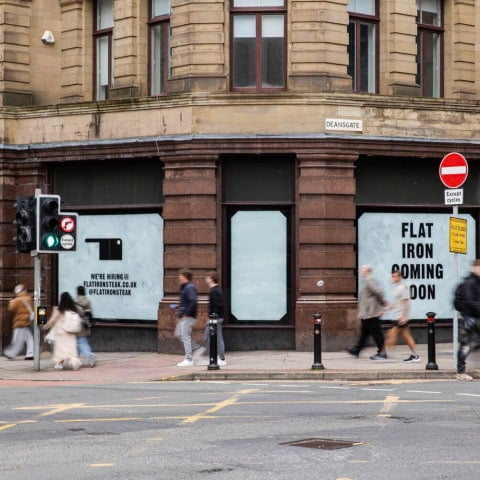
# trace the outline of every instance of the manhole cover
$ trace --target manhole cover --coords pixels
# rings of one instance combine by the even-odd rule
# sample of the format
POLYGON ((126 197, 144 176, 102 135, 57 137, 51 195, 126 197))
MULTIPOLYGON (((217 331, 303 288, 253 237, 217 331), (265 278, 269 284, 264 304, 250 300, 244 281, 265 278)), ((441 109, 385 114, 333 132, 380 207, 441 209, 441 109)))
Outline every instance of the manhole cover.
POLYGON ((364 444, 361 442, 356 442, 340 440, 319 438, 309 438, 311 439, 306 439, 289 442, 281 443, 281 445, 297 446, 298 447, 313 448, 327 450, 332 450, 336 449, 347 448, 364 444))

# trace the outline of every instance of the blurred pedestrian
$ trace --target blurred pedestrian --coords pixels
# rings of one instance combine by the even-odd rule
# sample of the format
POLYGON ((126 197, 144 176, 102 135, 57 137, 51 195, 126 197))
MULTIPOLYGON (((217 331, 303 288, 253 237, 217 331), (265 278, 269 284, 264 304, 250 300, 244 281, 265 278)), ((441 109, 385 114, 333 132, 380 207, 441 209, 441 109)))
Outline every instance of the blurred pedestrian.
POLYGON ((44 327, 45 330, 53 329, 54 342, 53 355, 54 369, 63 369, 67 361, 69 365, 73 370, 79 369, 82 363, 78 357, 77 342, 77 335, 74 330, 80 331, 82 321, 79 315, 74 301, 68 292, 62 292, 58 307, 54 307, 53 313, 44 327), (79 326, 72 329, 70 324, 73 322, 79 326))
MULTIPOLYGON (((223 293, 218 281, 218 276, 216 272, 209 272, 205 278, 205 281, 209 287, 209 317, 214 313, 217 317, 217 327, 216 331, 217 337, 217 364, 221 366, 227 365, 227 362, 225 358, 225 348, 222 327, 224 319, 224 306, 223 293)), ((204 333, 204 350, 208 356, 208 357, 195 362, 198 365, 209 364, 210 334, 209 321, 206 322, 204 333)))
POLYGON ((196 350, 200 347, 192 341, 192 333, 193 327, 196 321, 197 311, 197 290, 192 281, 193 276, 191 271, 187 269, 180 269, 178 276, 180 287, 180 299, 178 307, 178 318, 175 330, 175 336, 182 341, 184 348, 184 360, 176 365, 182 367, 189 366, 193 366, 193 350, 196 350))
POLYGON ((460 327, 459 334, 459 345, 457 353, 457 372, 456 379, 463 381, 472 381, 474 378, 466 373, 466 360, 472 348, 476 351, 478 351, 480 331, 480 260, 476 259, 472 264, 472 270, 469 276, 463 280, 461 305, 457 305, 461 318, 459 323, 460 327))
POLYGON ((77 345, 79 356, 83 356, 87 361, 90 367, 94 367, 96 363, 96 358, 92 351, 88 338, 91 334, 92 318, 92 309, 90 300, 87 298, 85 290, 83 286, 77 286, 77 296, 74 301, 79 314, 82 319, 82 329, 77 335, 77 345))
MULTIPOLYGON (((393 271, 391 275, 393 284, 393 303, 389 305, 388 309, 394 310, 394 320, 392 328, 388 331, 385 343, 385 350, 387 350, 396 344, 398 335, 402 336, 410 350, 410 356, 403 361, 408 362, 418 362, 421 360, 416 350, 416 346, 413 338, 410 332, 409 321, 409 315, 410 299, 408 287, 403 280, 400 271, 393 271)), ((383 351, 381 355, 385 354, 386 359, 386 351, 383 351)))
POLYGON ((357 358, 364 347, 370 335, 373 339, 377 347, 377 356, 384 355, 381 353, 384 346, 384 336, 381 327, 380 318, 387 304, 383 291, 379 284, 372 274, 372 267, 369 265, 364 265, 360 267, 359 272, 363 280, 358 302, 358 317, 361 322, 361 328, 360 335, 354 347, 346 351, 357 358))
POLYGON ((30 326, 33 310, 33 303, 31 297, 23 284, 18 284, 14 289, 15 298, 9 301, 7 309, 12 317, 12 339, 10 345, 3 350, 3 355, 12 361, 22 350, 26 345, 25 360, 33 360, 34 351, 34 344, 32 332, 30 326))

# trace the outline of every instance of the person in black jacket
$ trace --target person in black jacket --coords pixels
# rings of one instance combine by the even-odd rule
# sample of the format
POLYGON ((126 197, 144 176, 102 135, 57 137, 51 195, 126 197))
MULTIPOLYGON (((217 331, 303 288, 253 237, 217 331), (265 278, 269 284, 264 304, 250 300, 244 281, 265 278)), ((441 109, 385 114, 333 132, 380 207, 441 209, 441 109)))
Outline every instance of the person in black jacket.
POLYGON ((197 290, 192 281, 193 276, 190 270, 186 269, 179 270, 180 296, 180 300, 178 308, 178 319, 175 331, 175 336, 181 340, 184 346, 185 356, 184 360, 176 365, 183 367, 193 365, 193 350, 200 348, 192 340, 192 333, 193 327, 196 321, 197 313, 197 290))
MULTIPOLYGON (((205 280, 210 289, 209 292, 209 315, 214 314, 218 314, 217 329, 217 353, 218 357, 217 364, 221 366, 223 365, 227 365, 225 358, 225 348, 222 330, 222 326, 224 319, 224 303, 222 290, 218 283, 218 275, 214 272, 209 272, 206 277, 205 280)), ((209 346, 209 325, 207 321, 205 328, 204 335, 204 340, 207 350, 209 346)))
POLYGON ((469 276, 464 279, 465 284, 462 311, 460 311, 461 317, 459 337, 459 346, 457 354, 457 380, 472 381, 473 379, 470 375, 466 374, 466 359, 471 350, 471 344, 474 344, 480 333, 480 260, 476 259, 472 265, 472 271, 469 276))

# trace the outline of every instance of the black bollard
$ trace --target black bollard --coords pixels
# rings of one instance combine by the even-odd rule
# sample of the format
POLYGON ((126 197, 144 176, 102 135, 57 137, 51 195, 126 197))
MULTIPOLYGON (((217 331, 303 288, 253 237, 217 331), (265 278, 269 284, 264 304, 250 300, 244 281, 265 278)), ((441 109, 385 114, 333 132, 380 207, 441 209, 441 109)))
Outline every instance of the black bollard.
POLYGON ((436 355, 435 348, 435 318, 436 312, 427 312, 426 314, 427 318, 427 322, 428 328, 427 332, 428 336, 428 362, 426 366, 426 370, 438 370, 438 366, 435 359, 436 355))
POLYGON ((207 368, 209 370, 219 370, 220 368, 217 362, 217 335, 218 315, 214 313, 209 315, 209 336, 210 334, 209 343, 209 364, 207 368))
POLYGON ((311 368, 313 370, 323 370, 324 368, 321 358, 321 326, 322 320, 320 314, 313 314, 314 330, 314 362, 311 368))

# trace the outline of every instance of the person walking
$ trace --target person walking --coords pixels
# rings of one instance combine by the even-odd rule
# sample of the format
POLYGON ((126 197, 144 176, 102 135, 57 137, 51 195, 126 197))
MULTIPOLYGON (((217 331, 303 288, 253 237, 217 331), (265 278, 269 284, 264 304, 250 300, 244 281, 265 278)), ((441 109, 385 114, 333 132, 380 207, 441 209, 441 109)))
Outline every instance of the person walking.
POLYGON ((79 357, 82 356, 86 359, 90 367, 94 367, 96 363, 96 358, 92 351, 88 338, 91 334, 91 329, 92 309, 90 300, 86 296, 85 290, 83 286, 77 286, 77 296, 74 301, 78 312, 82 320, 82 329, 77 335, 77 348, 79 357))
POLYGON ((32 299, 23 284, 17 284, 14 289, 15 298, 9 301, 7 309, 12 318, 12 339, 10 345, 3 350, 3 355, 10 360, 13 360, 22 350, 26 345, 25 360, 33 360, 34 351, 34 342, 30 324, 31 315, 33 311, 33 306, 32 299))
POLYGON ((180 367, 193 366, 193 350, 196 350, 200 347, 192 341, 192 333, 193 327, 196 321, 197 311, 197 290, 192 281, 193 276, 191 271, 187 269, 180 269, 178 276, 180 287, 180 298, 178 308, 178 318, 175 330, 175 336, 180 339, 184 347, 184 360, 176 365, 180 367))
POLYGON ((377 349, 377 356, 386 355, 381 353, 384 346, 384 336, 381 328, 380 319, 387 304, 385 300, 384 292, 372 274, 372 267, 369 265, 364 265, 360 267, 359 272, 363 280, 358 302, 358 317, 361 322, 361 328, 360 335, 354 347, 346 350, 348 353, 358 358, 365 345, 370 335, 375 342, 377 349))
POLYGON ((81 327, 81 319, 77 311, 74 301, 68 292, 62 292, 58 307, 54 307, 54 311, 44 327, 45 330, 54 329, 53 356, 54 368, 59 370, 63 369, 67 360, 72 369, 76 370, 80 368, 81 362, 78 356, 76 333, 72 333, 70 326, 68 324, 72 320, 78 324, 78 332, 81 327))
POLYGON ((460 320, 459 343, 457 354, 457 372, 456 379, 463 381, 472 381, 474 378, 466 373, 466 360, 471 350, 472 345, 476 351, 478 347, 478 339, 480 335, 480 260, 473 260, 471 274, 463 280, 461 306, 457 307, 461 316, 460 320))
POLYGON ((396 344, 398 335, 402 336, 409 348, 411 353, 409 357, 404 360, 406 362, 418 362, 421 360, 416 350, 416 346, 413 338, 410 332, 409 321, 409 315, 410 299, 408 287, 404 282, 400 271, 392 271, 393 293, 393 303, 387 307, 394 311, 394 324, 387 333, 384 350, 377 356, 375 356, 371 359, 380 360, 387 358, 387 350, 396 344))
MULTIPOLYGON (((217 364, 221 366, 227 365, 227 362, 225 358, 225 348, 223 336, 223 329, 222 327, 224 319, 224 306, 223 293, 218 281, 218 275, 214 272, 209 272, 206 277, 205 280, 209 288, 209 316, 213 314, 217 314, 217 357, 218 355, 217 364)), ((207 321, 204 332, 204 343, 207 352, 209 352, 210 342, 210 337, 209 322, 207 321)))

